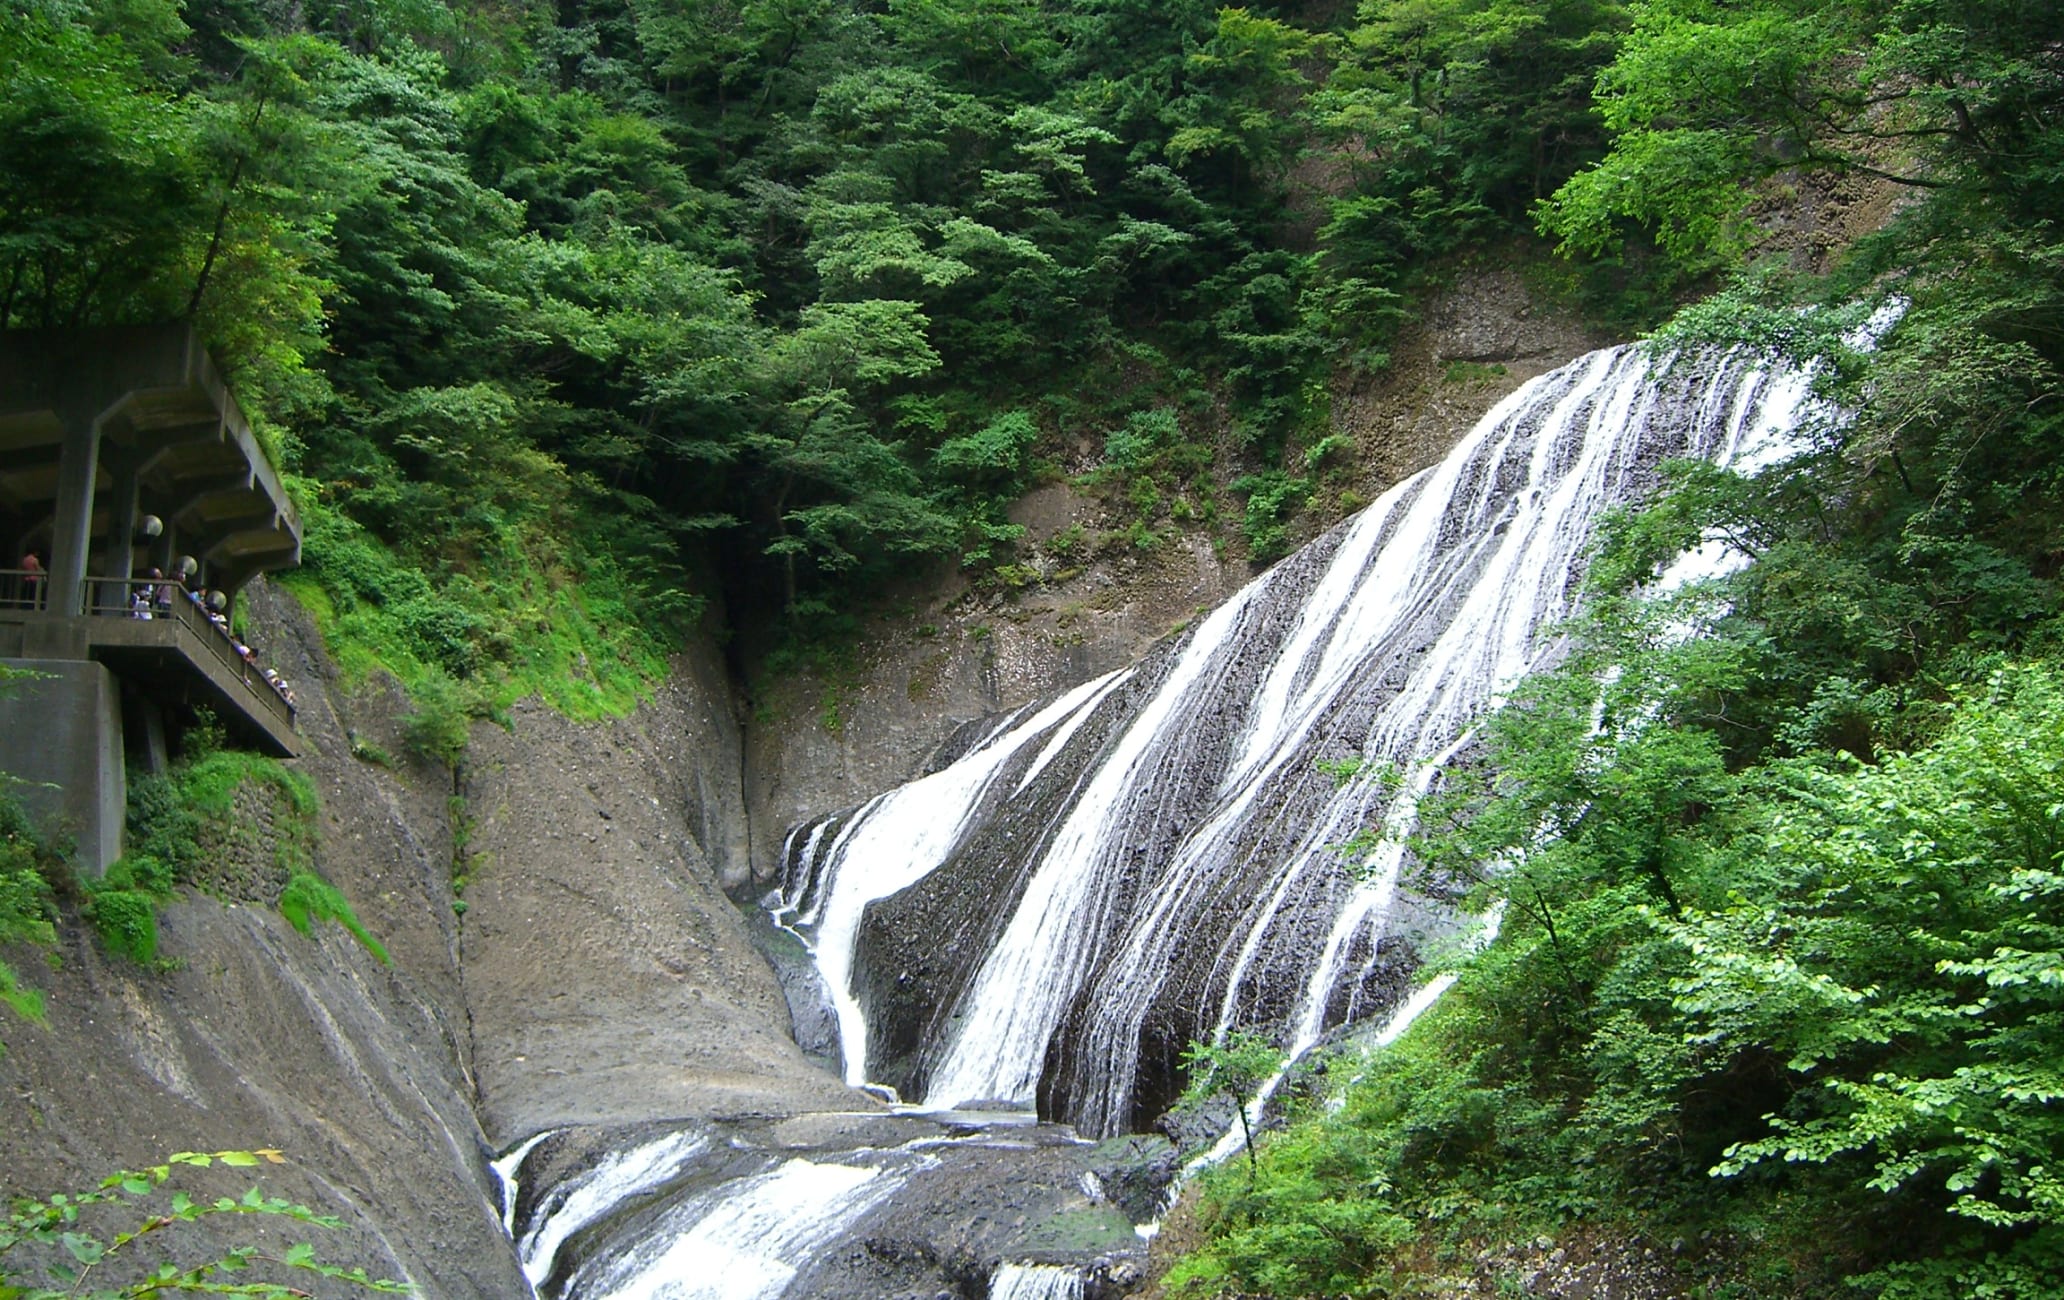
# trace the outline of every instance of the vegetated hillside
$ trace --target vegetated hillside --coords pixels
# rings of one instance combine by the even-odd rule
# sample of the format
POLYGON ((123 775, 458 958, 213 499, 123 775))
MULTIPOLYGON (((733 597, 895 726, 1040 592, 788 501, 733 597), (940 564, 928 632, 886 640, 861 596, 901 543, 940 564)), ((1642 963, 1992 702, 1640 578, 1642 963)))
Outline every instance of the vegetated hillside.
POLYGON ((1659 503, 1617 521, 1564 667, 1527 685, 1491 724, 1478 777, 1450 783, 1415 841, 1423 864, 1480 878, 1483 902, 1504 905, 1504 934, 1398 1048, 1335 1068, 1312 1091, 1333 1097, 1266 1141, 1258 1174, 1228 1167, 1208 1187, 1199 1247, 1170 1277, 1183 1294, 1357 1295, 1492 1293, 1751 1296, 2052 1297, 2064 1293, 2064 872, 2064 766, 2056 576, 2064 544, 2060 179, 2064 179, 2064 69, 2056 5, 1650 0, 1597 85, 1613 151, 1554 196, 1545 222, 1571 240, 1605 247, 1636 225, 1687 266, 1756 254, 1758 183, 1866 174, 1907 195, 1892 222, 1815 281, 1754 267, 1731 290, 1679 318, 1670 340, 1735 342, 1815 363, 1841 406, 1799 459, 1754 481, 1685 466, 1659 503), (1727 538, 1750 563, 1713 585, 1659 595, 1649 584, 1669 558, 1701 536, 1727 538))
MULTIPOLYGON (((1010 580, 1016 529, 1003 510, 1084 435, 1108 444, 1101 488, 1133 498, 1140 526, 1113 544, 1151 547, 1166 527, 1207 529, 1263 558, 1278 552, 1327 455, 1329 381, 1341 370, 1374 370, 1425 269, 1476 241, 1524 233, 1530 205, 1603 150, 1589 86, 1627 20, 1615 0, 1380 5, 1303 27, 1295 10, 1104 0, 738 0, 732 3, 320 0, 316 3, 36 0, 0 15, 0 327, 194 317, 278 445, 309 525, 304 594, 351 671, 384 664, 419 689, 461 680, 478 704, 537 690, 576 714, 623 711, 680 627, 718 594, 741 623, 777 618, 819 632, 888 574, 957 563, 1010 580)), ((1563 287, 1637 317, 1656 282, 1624 273, 1618 251, 1563 287)))

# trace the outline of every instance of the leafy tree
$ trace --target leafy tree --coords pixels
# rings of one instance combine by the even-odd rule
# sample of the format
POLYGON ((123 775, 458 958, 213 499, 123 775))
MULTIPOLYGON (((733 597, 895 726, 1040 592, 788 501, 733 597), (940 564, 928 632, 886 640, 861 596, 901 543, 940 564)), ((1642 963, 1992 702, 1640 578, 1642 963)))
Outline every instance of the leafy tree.
POLYGON ((1168 117, 1174 130, 1162 149, 1178 170, 1201 158, 1218 158, 1228 169, 1236 192, 1252 176, 1280 178, 1303 141, 1305 124, 1300 106, 1309 83, 1301 67, 1325 46, 1320 38, 1275 19, 1230 6, 1218 12, 1216 29, 1207 42, 1187 56, 1184 63, 1184 93, 1169 106, 1168 117))
POLYGON ((1543 215, 1545 227, 1575 247, 1600 248, 1613 241, 1616 221, 1634 221, 1654 230, 1663 249, 1682 260, 1717 264, 1754 243, 1758 234, 1747 216, 1755 183, 1787 171, 1820 170, 1867 176, 1925 192, 1943 190, 2024 203, 2053 199, 2054 134, 2046 115, 2060 93, 2056 70, 2045 65, 2036 34, 2055 18, 2050 5, 2014 0, 1972 8, 1920 0, 1885 7, 1800 0, 1770 0, 1722 10, 1696 0, 1654 0, 1641 6, 1621 53, 1600 80, 1600 108, 1616 140, 1601 165, 1572 179, 1543 215))
POLYGON ((1199 1106, 1218 1099, 1231 1099, 1240 1127, 1251 1179, 1258 1167, 1253 1135, 1247 1112, 1248 1101, 1284 1064, 1284 1054, 1263 1036, 1247 1031, 1235 1031, 1216 1043, 1193 1042, 1183 1053, 1180 1064, 1188 1079, 1178 1105, 1199 1106))
POLYGON ((413 1290, 402 1283, 372 1279, 363 1268, 341 1268, 319 1262, 311 1245, 296 1244, 274 1255, 254 1246, 238 1246, 187 1264, 169 1256, 178 1226, 227 1215, 257 1215, 329 1229, 342 1228, 342 1222, 253 1188, 243 1196, 200 1201, 176 1189, 161 1208, 147 1202, 186 1169, 215 1167, 246 1168, 286 1162, 277 1150, 174 1153, 162 1165, 112 1174, 88 1191, 16 1199, 0 1223, 0 1295, 13 1300, 60 1300, 86 1296, 116 1300, 173 1294, 230 1294, 281 1300, 308 1295, 305 1285, 319 1278, 341 1284, 356 1292, 408 1294, 413 1290), (135 1226, 110 1226, 111 1220, 135 1226))
MULTIPOLYGON (((0 258, 6 282, 0 289, 0 325, 72 326, 146 319, 176 312, 192 288, 192 232, 206 227, 208 186, 197 116, 192 105, 157 82, 123 36, 65 20, 40 7, 11 7, 0 19, 1 117, 10 145, 4 160, 6 198, 0 201, 0 258)), ((168 7, 152 14, 160 40, 176 32, 168 7)))

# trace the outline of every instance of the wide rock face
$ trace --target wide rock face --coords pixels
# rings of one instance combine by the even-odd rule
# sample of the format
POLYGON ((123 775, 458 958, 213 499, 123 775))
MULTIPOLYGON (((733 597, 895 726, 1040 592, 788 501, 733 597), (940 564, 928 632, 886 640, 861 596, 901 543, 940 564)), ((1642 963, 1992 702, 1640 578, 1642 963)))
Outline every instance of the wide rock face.
POLYGON ((504 1162, 515 1188, 510 1219, 526 1271, 543 1296, 813 1297, 817 1300, 990 1296, 993 1277, 1015 1266, 1042 1265, 1092 1284, 1092 1295, 1120 1294, 1138 1280, 1143 1250, 1127 1214, 1104 1184, 1113 1159, 1064 1128, 989 1118, 821 1113, 779 1121, 717 1121, 558 1130, 504 1162))
MULTIPOLYGON (((417 1284, 426 1296, 497 1298, 523 1294, 523 1280, 500 1230, 487 1141, 474 1116, 471 1041, 456 962, 458 933, 450 889, 451 837, 445 796, 431 772, 403 773, 351 758, 354 734, 398 750, 394 698, 377 690, 352 701, 336 693, 314 629, 298 607, 261 583, 252 592, 251 625, 266 657, 296 683, 309 755, 299 764, 322 798, 314 866, 341 889, 393 958, 384 966, 334 924, 302 937, 271 906, 280 885, 231 844, 211 869, 214 897, 197 894, 162 911, 159 968, 104 956, 84 924, 69 925, 54 969, 40 950, 14 948, 6 960, 45 996, 47 1028, 7 1019, 0 1079, 13 1120, 0 1126, 0 1195, 42 1194, 85 1186, 116 1169, 156 1164, 172 1151, 270 1147, 284 1152, 288 1165, 182 1177, 179 1185, 208 1194, 240 1194, 253 1184, 344 1220, 343 1230, 327 1234, 244 1216, 223 1216, 166 1234, 177 1257, 193 1262, 238 1243, 313 1240, 322 1258, 417 1284)), ((240 800, 250 839, 265 837, 263 801, 240 800)))
POLYGON ((294 601, 260 583, 250 592, 253 639, 296 686, 308 756, 298 763, 322 801, 314 866, 342 891, 393 959, 383 966, 336 925, 303 938, 278 915, 263 801, 240 800, 244 828, 211 869, 210 891, 165 909, 159 970, 104 957, 85 926, 71 924, 54 970, 42 950, 17 948, 4 956, 47 1000, 49 1027, 1 1019, 0 1087, 17 1121, 0 1125, 0 1195, 37 1195, 89 1185, 112 1170, 155 1164, 175 1150, 278 1147, 289 1165, 195 1176, 192 1187, 237 1195, 252 1184, 345 1220, 341 1233, 284 1232, 242 1215, 183 1228, 187 1259, 245 1242, 315 1239, 323 1259, 410 1281, 438 1300, 507 1300, 528 1288, 504 1229, 490 1160, 498 1149, 557 1124, 876 1107, 812 1065, 788 1038, 785 1002, 716 874, 747 855, 739 738, 728 684, 712 649, 682 656, 674 676, 630 719, 585 726, 519 703, 507 729, 476 725, 466 776, 400 758, 403 699, 389 686, 342 691, 313 626, 294 601), (454 896, 454 871, 471 876, 464 899, 454 896))
POLYGON ((661 1117, 780 1114, 873 1106, 807 1061, 789 1034, 786 1004, 765 960, 753 949, 743 918, 717 884, 726 863, 745 858, 739 738, 721 676, 708 658, 687 657, 650 705, 622 722, 580 726, 540 706, 518 704, 509 729, 476 728, 465 789, 472 827, 461 967, 483 1126, 499 1147, 560 1125, 636 1122, 661 1117))

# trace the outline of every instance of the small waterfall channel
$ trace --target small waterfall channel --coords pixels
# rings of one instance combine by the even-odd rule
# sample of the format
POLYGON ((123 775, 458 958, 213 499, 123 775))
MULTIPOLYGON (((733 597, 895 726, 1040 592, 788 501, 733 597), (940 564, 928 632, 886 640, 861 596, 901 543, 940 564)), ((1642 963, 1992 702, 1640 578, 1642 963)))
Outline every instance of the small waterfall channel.
POLYGON ((1123 1293, 1138 1275, 1131 1231, 1179 1165, 1171 1148, 1154 1189, 1127 1197, 1119 1147, 1149 1132, 1180 1089, 1179 1056, 1188 1044, 1251 1028, 1297 1056, 1351 1025, 1383 1023, 1392 1034, 1434 996, 1412 986, 1423 952, 1481 928, 1454 907, 1462 886, 1414 868, 1399 838, 1362 832, 1405 829, 1443 764, 1466 752, 1473 725, 1521 675, 1555 656, 1552 627, 1571 613, 1600 516, 1652 488, 1662 461, 1685 456, 1755 467, 1790 445, 1812 406, 1807 378, 1720 354, 1662 363, 1638 348, 1614 348, 1533 380, 1499 404, 1438 464, 1414 476, 1128 668, 963 731, 956 756, 919 780, 792 830, 767 912, 806 946, 824 1005, 798 1009, 836 1022, 845 1081, 911 1103, 892 1115, 816 1117, 815 1127, 676 1125, 652 1131, 536 1139, 507 1158, 511 1233, 540 1295, 605 1300, 924 1294, 1086 1300, 1123 1293))

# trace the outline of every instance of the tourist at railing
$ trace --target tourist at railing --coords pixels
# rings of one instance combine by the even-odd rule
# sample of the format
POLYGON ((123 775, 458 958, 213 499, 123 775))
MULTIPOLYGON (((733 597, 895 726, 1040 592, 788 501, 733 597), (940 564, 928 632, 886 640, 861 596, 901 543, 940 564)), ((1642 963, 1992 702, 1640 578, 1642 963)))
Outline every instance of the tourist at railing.
POLYGON ((46 575, 39 555, 34 551, 30 551, 22 556, 13 584, 15 589, 11 594, 13 604, 20 608, 39 609, 43 607, 46 575))
MULTIPOLYGON (((189 622, 194 632, 206 638, 203 621, 223 640, 217 654, 255 691, 262 683, 281 699, 291 715, 298 707, 292 688, 275 669, 259 665, 256 650, 234 631, 226 614, 229 599, 221 590, 203 591, 187 586, 191 562, 184 559, 168 574, 154 566, 138 579, 90 578, 85 585, 86 613, 104 617, 125 616, 141 620, 168 619, 189 622), (176 601, 183 595, 191 610, 181 612, 176 601)), ((0 568, 0 609, 45 609, 48 575, 36 553, 24 555, 19 569, 0 568)))
POLYGON ((275 669, 268 667, 262 671, 265 679, 287 704, 291 711, 297 707, 293 691, 288 683, 275 669))
POLYGON ((127 611, 133 618, 175 618, 177 597, 183 596, 191 608, 187 617, 194 622, 196 633, 209 635, 199 624, 203 622, 222 638, 221 655, 227 665, 235 669, 246 684, 256 691, 262 680, 292 712, 298 707, 291 688, 274 669, 260 666, 255 650, 234 630, 226 613, 229 598, 220 590, 204 591, 186 586, 184 568, 176 565, 171 577, 154 567, 142 579, 129 582, 127 601, 110 597, 90 611, 100 615, 114 615, 127 611))

